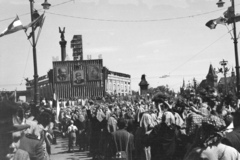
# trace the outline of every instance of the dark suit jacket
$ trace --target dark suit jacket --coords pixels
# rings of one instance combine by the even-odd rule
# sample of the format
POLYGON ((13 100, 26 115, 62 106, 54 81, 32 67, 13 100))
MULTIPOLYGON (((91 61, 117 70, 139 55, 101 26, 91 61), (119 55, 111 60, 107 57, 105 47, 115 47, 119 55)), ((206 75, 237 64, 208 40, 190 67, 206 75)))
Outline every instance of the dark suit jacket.
POLYGON ((28 152, 29 154, 30 160, 44 160, 45 156, 45 154, 42 144, 43 144, 43 140, 38 140, 36 136, 29 134, 27 134, 23 136, 20 140, 20 144, 19 149, 21 149, 28 152))
POLYGON ((235 148, 239 153, 240 151, 240 127, 236 128, 234 128, 234 130, 232 132, 226 133, 226 139, 225 137, 222 141, 222 143, 232 147, 235 148))
POLYGON ((118 152, 119 151, 127 151, 128 159, 126 160, 132 160, 132 154, 134 147, 134 136, 130 133, 123 129, 121 129, 116 131, 112 133, 111 134, 111 139, 110 144, 109 146, 111 150, 111 155, 109 156, 114 157, 116 154, 118 148, 118 152), (115 139, 116 141, 117 144, 116 145, 115 143, 115 139), (128 149, 126 150, 126 147, 127 145, 128 149), (117 145, 117 148, 116 146, 117 145))
POLYGON ((84 83, 84 79, 80 79, 82 80, 75 80, 74 83, 79 84, 80 84, 84 83))
POLYGON ((59 75, 57 77, 59 82, 60 81, 64 81, 68 78, 67 77, 66 75, 59 75))

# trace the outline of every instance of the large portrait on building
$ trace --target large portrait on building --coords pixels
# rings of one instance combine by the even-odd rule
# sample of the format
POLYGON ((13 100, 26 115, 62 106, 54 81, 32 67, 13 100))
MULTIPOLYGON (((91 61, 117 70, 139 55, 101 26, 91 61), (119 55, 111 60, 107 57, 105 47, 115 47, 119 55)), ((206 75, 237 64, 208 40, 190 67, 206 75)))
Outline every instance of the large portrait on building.
POLYGON ((84 85, 85 83, 85 81, 84 70, 77 70, 73 71, 73 85, 77 85, 76 86, 80 85, 84 85))
POLYGON ((64 65, 62 66, 56 66, 55 69, 55 82, 69 82, 70 80, 70 74, 68 68, 68 66, 64 65))
POLYGON ((97 65, 89 65, 88 68, 88 80, 91 80, 89 81, 94 80, 101 80, 101 70, 99 66, 97 65))

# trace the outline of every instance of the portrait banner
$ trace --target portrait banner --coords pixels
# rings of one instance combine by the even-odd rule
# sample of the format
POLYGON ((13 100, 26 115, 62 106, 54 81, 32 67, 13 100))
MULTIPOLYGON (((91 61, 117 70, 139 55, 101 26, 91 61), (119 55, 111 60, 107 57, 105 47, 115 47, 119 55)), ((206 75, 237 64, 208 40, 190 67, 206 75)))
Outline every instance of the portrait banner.
POLYGON ((74 70, 73 73, 73 84, 74 86, 78 86, 85 85, 85 79, 84 70, 74 70))
POLYGON ((101 80, 101 70, 99 66, 97 65, 89 65, 88 68, 88 79, 89 81, 96 80, 101 80))
POLYGON ((69 70, 67 65, 64 65, 60 66, 56 66, 55 69, 55 82, 59 83, 68 82, 70 81, 70 75, 69 70))

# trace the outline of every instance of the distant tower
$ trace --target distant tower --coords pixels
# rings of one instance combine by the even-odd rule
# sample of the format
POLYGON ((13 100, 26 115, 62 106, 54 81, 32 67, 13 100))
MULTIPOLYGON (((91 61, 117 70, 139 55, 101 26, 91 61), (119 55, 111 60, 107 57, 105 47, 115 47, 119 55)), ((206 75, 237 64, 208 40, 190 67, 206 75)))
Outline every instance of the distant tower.
POLYGON ((71 47, 73 50, 73 60, 83 60, 83 56, 82 43, 82 35, 74 35, 72 40, 71 43, 71 47))
POLYGON ((149 85, 147 81, 146 80, 145 74, 143 74, 141 78, 141 82, 139 83, 140 89, 140 93, 141 95, 146 94, 146 93, 148 89, 148 85, 149 85))
POLYGON ((181 88, 180 86, 180 93, 183 94, 185 89, 185 80, 183 78, 183 83, 181 88))
POLYGON ((213 87, 217 87, 218 76, 217 75, 215 72, 215 71, 210 63, 209 71, 206 77, 207 82, 209 86, 213 87))

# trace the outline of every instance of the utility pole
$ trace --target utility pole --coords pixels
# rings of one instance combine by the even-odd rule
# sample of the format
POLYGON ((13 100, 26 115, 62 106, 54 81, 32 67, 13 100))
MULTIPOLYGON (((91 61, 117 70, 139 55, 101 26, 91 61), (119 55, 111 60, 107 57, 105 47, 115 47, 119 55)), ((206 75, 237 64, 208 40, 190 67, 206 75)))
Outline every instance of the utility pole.
MULTIPOLYGON (((38 85, 38 77, 39 77, 38 75, 37 60, 36 43, 35 38, 35 28, 33 24, 32 29, 32 40, 33 56, 34 73, 34 102, 35 105, 38 105, 40 101, 38 85)), ((30 4, 30 10, 31 18, 31 22, 35 21, 34 20, 33 12, 34 8, 34 4, 33 6, 34 2, 35 4, 34 0, 29 0, 30 4)), ((48 3, 47 0, 45 0, 45 1, 42 5, 44 9, 50 9, 48 8, 52 5, 48 3)))
MULTIPOLYGON (((239 67, 238 52, 238 47, 237 45, 238 41, 236 33, 236 25, 235 18, 236 17, 232 17, 233 21, 233 27, 234 43, 235 54, 236 68, 236 77, 237 81, 236 79, 237 83, 236 81, 237 89, 237 97, 240 98, 239 95, 240 97, 239 90, 239 67)), ((234 0, 230 0, 232 1, 232 7, 234 16, 235 16, 235 7, 234 0)))
MULTIPOLYGON (((40 100, 39 97, 38 82, 38 76, 37 61, 36 48, 35 35, 34 26, 32 26, 32 42, 33 56, 34 72, 34 77, 33 75, 34 79, 34 103, 35 105, 39 104, 40 100)), ((33 0, 29 0, 30 2, 30 9, 31 17, 31 21, 34 21, 33 15, 33 11, 34 7, 33 5, 34 1, 33 0)))
MULTIPOLYGON (((235 13, 235 0, 231 0, 231 8, 227 10, 229 11, 227 12, 231 12, 230 15, 234 15, 229 18, 230 21, 228 22, 233 23, 233 34, 234 46, 235 54, 236 70, 236 83, 237 91, 236 95, 238 98, 238 99, 240 98, 239 89, 240 89, 239 82, 239 68, 238 51, 238 45, 237 47, 238 40, 236 32, 236 21, 235 16, 236 18, 235 13)), ((222 0, 219 0, 218 4, 217 2, 218 7, 223 7, 223 6, 225 2, 222 2, 222 0)))

